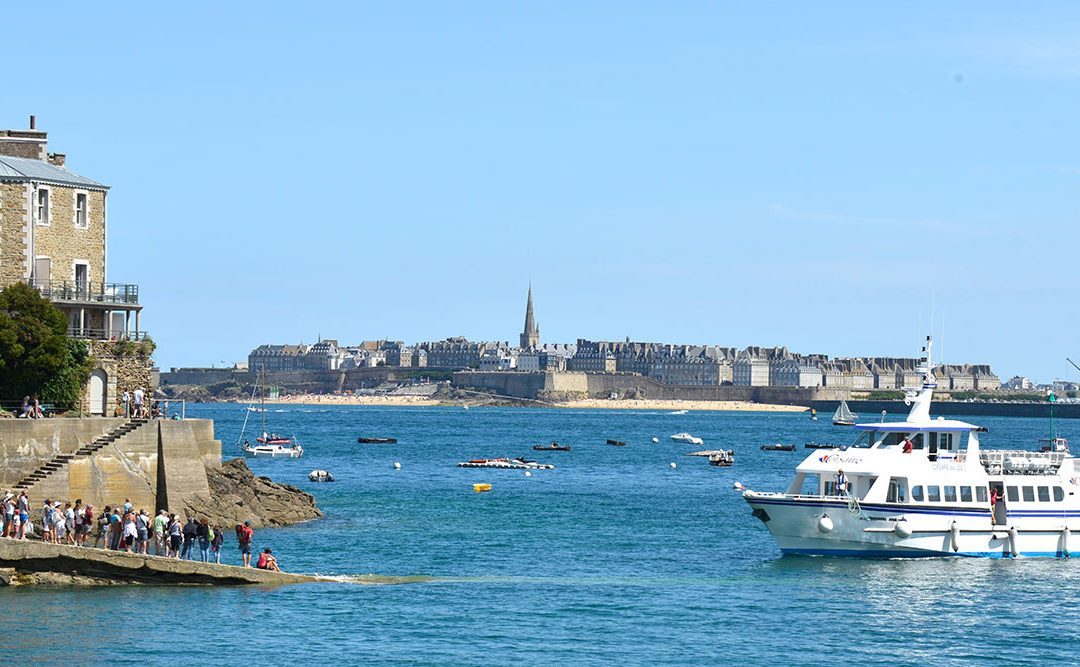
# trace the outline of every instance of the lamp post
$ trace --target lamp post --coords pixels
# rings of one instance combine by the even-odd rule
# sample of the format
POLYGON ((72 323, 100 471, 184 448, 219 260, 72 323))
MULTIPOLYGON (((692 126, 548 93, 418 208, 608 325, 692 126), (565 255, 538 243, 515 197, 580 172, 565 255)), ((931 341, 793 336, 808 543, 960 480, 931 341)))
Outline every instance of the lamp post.
POLYGON ((1056 400, 1056 396, 1053 389, 1048 389, 1047 393, 1049 405, 1050 425, 1050 445, 1052 450, 1055 445, 1055 434, 1053 424, 1053 407, 1056 400))

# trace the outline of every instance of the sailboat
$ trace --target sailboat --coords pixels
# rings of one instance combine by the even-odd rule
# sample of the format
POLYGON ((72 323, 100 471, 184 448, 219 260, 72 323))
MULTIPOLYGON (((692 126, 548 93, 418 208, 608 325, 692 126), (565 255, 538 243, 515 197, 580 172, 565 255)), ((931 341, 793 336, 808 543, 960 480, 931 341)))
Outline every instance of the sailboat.
POLYGON ((845 400, 842 400, 835 413, 834 412, 832 423, 838 426, 853 426, 857 417, 849 408, 845 400))
MULTIPOLYGON (((262 434, 256 437, 257 444, 253 445, 247 440, 243 438, 247 424, 247 416, 246 414, 240 437, 242 441, 241 448, 247 456, 255 458, 260 457, 268 457, 275 458, 279 457, 298 458, 303 455, 303 448, 295 442, 295 438, 267 431, 266 422, 265 397, 260 395, 260 407, 253 410, 254 405, 249 406, 248 413, 256 411, 262 414, 262 434)), ((252 393, 252 404, 258 388, 259 381, 257 381, 252 393)), ((258 378, 262 379, 262 372, 258 378)))

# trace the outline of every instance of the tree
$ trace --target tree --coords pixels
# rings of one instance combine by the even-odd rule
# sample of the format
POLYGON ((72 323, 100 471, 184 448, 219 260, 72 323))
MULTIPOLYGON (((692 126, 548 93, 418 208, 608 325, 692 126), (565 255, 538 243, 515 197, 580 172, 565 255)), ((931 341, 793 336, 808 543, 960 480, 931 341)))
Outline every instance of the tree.
POLYGON ((85 344, 80 341, 69 340, 66 334, 67 319, 62 313, 27 284, 15 283, 0 291, 0 398, 10 401, 18 401, 25 395, 38 395, 43 402, 51 402, 62 408, 71 409, 79 404, 84 386, 88 379, 91 365, 85 344))

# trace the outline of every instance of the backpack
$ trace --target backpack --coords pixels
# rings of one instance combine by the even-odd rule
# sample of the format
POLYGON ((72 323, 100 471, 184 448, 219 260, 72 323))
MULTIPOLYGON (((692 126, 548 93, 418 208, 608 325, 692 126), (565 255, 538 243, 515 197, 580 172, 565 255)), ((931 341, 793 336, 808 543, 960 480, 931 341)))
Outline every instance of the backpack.
POLYGON ((208 526, 207 530, 208 532, 207 539, 212 542, 214 541, 215 537, 215 533, 213 528, 208 526))

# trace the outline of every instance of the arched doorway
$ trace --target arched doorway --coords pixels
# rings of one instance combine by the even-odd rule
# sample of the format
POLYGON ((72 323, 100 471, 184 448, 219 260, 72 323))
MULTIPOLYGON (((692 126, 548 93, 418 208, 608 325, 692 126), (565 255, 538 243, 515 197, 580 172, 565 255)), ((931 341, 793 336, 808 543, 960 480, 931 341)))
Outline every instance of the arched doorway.
POLYGON ((89 383, 89 410, 91 415, 100 416, 104 416, 106 412, 106 398, 107 376, 104 370, 100 369, 96 369, 91 373, 89 383))

